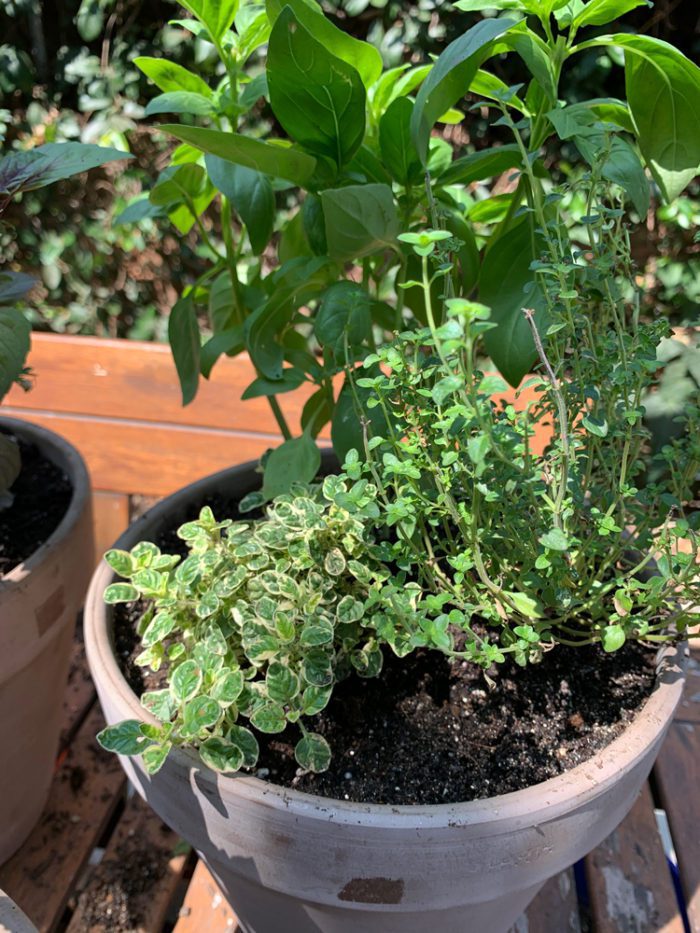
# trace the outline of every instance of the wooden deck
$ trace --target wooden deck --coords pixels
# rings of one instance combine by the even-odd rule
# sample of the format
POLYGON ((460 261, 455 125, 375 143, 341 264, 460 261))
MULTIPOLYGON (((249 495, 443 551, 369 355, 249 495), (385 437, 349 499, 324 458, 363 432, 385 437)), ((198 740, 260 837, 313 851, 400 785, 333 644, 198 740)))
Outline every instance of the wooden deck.
MULTIPOLYGON (((0 886, 42 933, 164 933, 240 933, 235 916, 202 862, 130 791, 116 757, 101 751, 93 739, 103 720, 87 670, 81 641, 76 639, 73 664, 64 703, 63 738, 52 789, 43 817, 21 850, 0 869, 0 886)), ((626 821, 582 863, 549 882, 511 933, 700 933, 700 649, 694 653, 684 699, 651 778, 626 821), (676 861, 668 861, 659 828, 658 813, 669 828, 676 861)), ((268 933, 285 933, 282 918, 279 929, 268 933)))

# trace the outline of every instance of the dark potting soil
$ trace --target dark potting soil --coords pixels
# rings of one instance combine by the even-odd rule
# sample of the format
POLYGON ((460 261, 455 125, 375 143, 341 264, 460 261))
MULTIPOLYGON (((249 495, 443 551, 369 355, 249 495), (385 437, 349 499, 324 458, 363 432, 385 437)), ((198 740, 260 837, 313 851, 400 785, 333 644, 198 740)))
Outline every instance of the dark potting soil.
MULTIPOLYGON (((326 737, 334 753, 329 771, 319 775, 301 772, 294 758, 294 745, 300 736, 295 726, 278 736, 257 735, 262 749, 256 774, 272 783, 335 799, 396 805, 464 802, 519 790, 555 776, 589 759, 621 733, 651 693, 655 678, 654 653, 634 643, 609 656, 597 647, 574 649, 559 646, 547 654, 542 663, 520 668, 509 662, 490 673, 495 686, 489 687, 480 669, 459 661, 449 661, 436 652, 419 651, 401 661, 387 651, 381 677, 367 681, 354 677, 337 686, 328 708, 307 724, 326 737)), ((116 655, 132 688, 137 694, 166 685, 163 672, 155 674, 135 666, 134 659, 140 650, 135 630, 143 605, 120 606, 115 616, 116 655)))
POLYGON ((73 492, 69 478, 57 465, 43 455, 35 445, 19 440, 23 469, 11 489, 14 499, 11 506, 0 511, 0 576, 5 575, 32 555, 48 538, 55 530, 68 510, 73 492))
POLYGON ((523 669, 510 662, 490 673, 496 685, 491 689, 479 669, 460 661, 449 661, 435 652, 421 651, 400 661, 387 651, 384 670, 377 680, 352 679, 338 686, 328 707, 313 723, 313 729, 325 736, 334 751, 330 769, 319 776, 299 771, 292 756, 296 736, 272 736, 264 745, 258 766, 272 782, 336 799, 391 804, 430 804, 463 802, 519 790, 557 775, 587 760, 621 733, 650 694, 654 683, 653 653, 632 645, 612 656, 596 648, 572 649, 558 646, 542 662, 523 669))

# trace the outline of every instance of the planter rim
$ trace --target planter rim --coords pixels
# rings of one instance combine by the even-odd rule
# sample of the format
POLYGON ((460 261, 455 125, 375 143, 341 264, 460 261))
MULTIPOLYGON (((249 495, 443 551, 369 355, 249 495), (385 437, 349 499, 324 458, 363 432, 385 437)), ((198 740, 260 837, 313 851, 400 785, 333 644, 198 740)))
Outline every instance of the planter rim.
MULTIPOLYGON (((493 797, 452 804, 398 805, 353 802, 319 796, 268 782, 253 776, 222 775, 207 767, 192 748, 174 748, 169 755, 169 762, 185 774, 196 771, 198 785, 210 796, 229 793, 266 807, 326 822, 331 817, 335 823, 390 829, 424 828, 437 829, 489 824, 492 832, 498 833, 498 824, 507 822, 511 829, 514 819, 530 826, 551 820, 571 810, 574 797, 578 806, 597 797, 619 780, 619 774, 641 759, 650 745, 666 728, 670 715, 681 699, 688 652, 687 642, 659 650, 656 682, 651 694, 623 733, 586 761, 557 776, 526 788, 493 797)), ((94 678, 100 680, 111 693, 115 693, 129 717, 152 723, 158 722, 141 704, 120 670, 113 650, 111 615, 101 596, 115 574, 103 559, 94 572, 86 602, 84 621, 87 658, 94 678)), ((144 538, 141 529, 155 519, 160 519, 198 494, 224 480, 229 484, 237 478, 250 475, 255 461, 224 470, 191 484, 159 502, 120 536, 113 547, 128 550, 144 538)))
POLYGON ((68 536, 83 514, 91 492, 89 476, 85 462, 76 448, 62 436, 44 427, 31 422, 6 416, 0 412, 0 427, 7 429, 26 440, 37 445, 44 454, 66 472, 72 485, 72 494, 67 510, 58 525, 47 539, 41 543, 31 555, 6 574, 0 576, 0 593, 9 586, 20 583, 38 567, 63 539, 68 536))

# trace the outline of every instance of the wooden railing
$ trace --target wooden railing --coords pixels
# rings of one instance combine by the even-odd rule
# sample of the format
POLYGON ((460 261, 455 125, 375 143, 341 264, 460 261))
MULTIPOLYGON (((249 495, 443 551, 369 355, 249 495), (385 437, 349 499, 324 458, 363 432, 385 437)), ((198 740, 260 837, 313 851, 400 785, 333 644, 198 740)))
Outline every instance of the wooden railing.
MULTIPOLYGON (((36 334, 33 338, 29 364, 36 375, 31 392, 13 389, 0 410, 7 415, 23 418, 56 431, 74 444, 86 460, 93 484, 97 548, 100 554, 129 523, 131 496, 162 497, 201 477, 233 464, 256 458, 281 438, 265 398, 241 402, 241 394, 255 376, 247 356, 220 360, 209 383, 204 380, 196 401, 183 409, 176 371, 168 346, 137 342, 36 334)), ((290 425, 297 429, 303 405, 310 393, 302 389, 279 400, 290 425)))
MULTIPOLYGON (((36 377, 30 393, 14 387, 0 411, 46 426, 65 437, 77 447, 87 462, 94 491, 95 539, 99 556, 129 524, 133 497, 160 498, 197 479, 231 465, 257 458, 281 441, 278 427, 264 397, 241 402, 241 395, 255 377, 248 355, 220 359, 209 382, 203 380, 195 402, 183 409, 178 380, 169 347, 151 343, 83 337, 34 334, 29 363, 36 377)), ((302 410, 314 387, 308 386, 278 398, 291 429, 298 431, 302 410)), ((523 407, 533 396, 532 390, 525 390, 516 404, 523 407)), ((514 403, 516 393, 508 392, 505 399, 514 403)), ((534 446, 539 450, 545 442, 541 437, 534 446)), ((322 440, 328 443, 328 433, 323 433, 322 440)))

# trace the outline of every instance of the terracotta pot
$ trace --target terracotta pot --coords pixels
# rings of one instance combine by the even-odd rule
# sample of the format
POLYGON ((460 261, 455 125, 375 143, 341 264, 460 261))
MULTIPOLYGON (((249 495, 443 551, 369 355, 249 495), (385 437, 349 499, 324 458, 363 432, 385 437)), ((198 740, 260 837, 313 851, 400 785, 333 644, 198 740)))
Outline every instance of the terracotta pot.
POLYGON ((81 456, 69 443, 46 429, 25 422, 2 417, 0 426, 37 445, 43 454, 59 466, 69 477, 74 490, 69 508, 56 530, 28 559, 0 579, 0 747, 3 751, 0 773, 0 864, 18 849, 41 815, 52 779, 62 718, 62 700, 68 673, 76 617, 83 601, 93 564, 93 548, 89 477, 81 456))
MULTIPOLYGON (((360 805, 308 795, 245 776, 221 776, 205 767, 193 751, 175 750, 159 774, 148 777, 139 759, 122 759, 123 767, 140 792, 162 819, 196 848, 228 897, 246 933, 425 933, 433 928, 444 933, 505 933, 546 881, 598 845, 628 813, 648 774, 682 692, 684 653, 680 648, 667 651, 661 656, 656 689, 625 733, 591 760, 558 777, 516 793, 455 805, 429 806, 360 805)), ((114 575, 104 562, 95 573, 88 597, 85 623, 88 660, 108 723, 131 718, 150 719, 121 674, 113 653, 110 611, 101 596, 114 575)), ((119 539, 117 546, 128 549, 140 540, 156 540, 161 530, 182 518, 186 506, 215 491, 243 495, 260 485, 251 465, 245 465, 198 482, 156 506, 119 539)))

